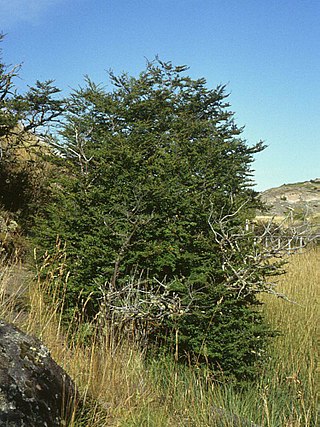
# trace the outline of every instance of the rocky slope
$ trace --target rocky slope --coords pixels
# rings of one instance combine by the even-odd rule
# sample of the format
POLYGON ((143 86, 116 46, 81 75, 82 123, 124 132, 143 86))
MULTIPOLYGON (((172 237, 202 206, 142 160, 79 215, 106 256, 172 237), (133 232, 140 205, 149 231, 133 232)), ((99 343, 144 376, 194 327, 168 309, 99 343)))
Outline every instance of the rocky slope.
POLYGON ((285 184, 279 187, 268 189, 260 194, 261 198, 269 208, 268 212, 261 215, 274 216, 284 216, 291 212, 296 219, 300 219, 307 218, 320 223, 320 177, 309 181, 290 184, 285 184))

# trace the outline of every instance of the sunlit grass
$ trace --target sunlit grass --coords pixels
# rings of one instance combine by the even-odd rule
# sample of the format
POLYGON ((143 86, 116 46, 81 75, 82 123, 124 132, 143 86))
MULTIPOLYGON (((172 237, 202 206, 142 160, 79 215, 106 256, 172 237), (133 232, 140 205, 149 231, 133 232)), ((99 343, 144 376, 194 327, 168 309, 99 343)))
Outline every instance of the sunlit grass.
POLYGON ((265 312, 272 325, 282 333, 275 341, 271 358, 266 375, 267 380, 265 396, 268 412, 272 414, 276 413, 280 419, 279 425, 292 427, 316 426, 319 421, 319 408, 317 404, 319 396, 319 329, 320 273, 320 249, 312 249, 292 257, 289 262, 287 274, 281 278, 277 289, 295 302, 291 303, 272 297, 265 298, 265 312), (282 414, 279 413, 278 404, 280 398, 283 402, 281 406, 282 414), (270 394, 275 397, 270 399, 270 394))
POLYGON ((168 426, 219 426, 250 425, 249 420, 254 421, 255 425, 266 427, 316 427, 319 422, 317 403, 317 390, 319 386, 317 327, 319 321, 320 249, 313 249, 291 257, 288 266, 288 273, 279 279, 278 290, 296 302, 292 303, 270 296, 264 298, 264 310, 269 321, 281 334, 275 339, 270 355, 270 359, 259 380, 244 390, 227 383, 215 383, 205 371, 175 364, 169 354, 146 364, 144 352, 125 341, 116 343, 110 330, 100 322, 83 325, 79 315, 67 331, 62 324, 63 296, 54 290, 66 285, 62 268, 63 262, 63 251, 53 264, 57 266, 48 269, 45 281, 40 275, 32 279, 25 269, 2 266, 0 281, 0 316, 13 322, 24 330, 41 338, 50 350, 53 357, 74 379, 84 403, 74 414, 74 420, 70 427, 141 426, 163 427, 168 426), (28 292, 10 292, 8 301, 8 285, 17 278, 23 287, 28 283, 28 292), (49 291, 53 302, 49 304, 46 295, 49 291), (91 330, 91 339, 87 338, 86 329, 91 330))

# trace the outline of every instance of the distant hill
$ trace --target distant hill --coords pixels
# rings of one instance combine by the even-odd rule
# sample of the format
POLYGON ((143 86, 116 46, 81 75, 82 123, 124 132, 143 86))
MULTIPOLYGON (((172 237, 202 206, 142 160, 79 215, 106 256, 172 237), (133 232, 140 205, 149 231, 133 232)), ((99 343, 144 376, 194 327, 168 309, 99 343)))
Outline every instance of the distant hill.
POLYGON ((307 218, 313 222, 320 223, 320 177, 309 181, 301 182, 290 184, 285 184, 279 187, 269 189, 261 193, 260 196, 263 202, 265 202, 269 209, 267 213, 258 213, 258 216, 270 216, 285 217, 290 211, 296 219, 307 218))

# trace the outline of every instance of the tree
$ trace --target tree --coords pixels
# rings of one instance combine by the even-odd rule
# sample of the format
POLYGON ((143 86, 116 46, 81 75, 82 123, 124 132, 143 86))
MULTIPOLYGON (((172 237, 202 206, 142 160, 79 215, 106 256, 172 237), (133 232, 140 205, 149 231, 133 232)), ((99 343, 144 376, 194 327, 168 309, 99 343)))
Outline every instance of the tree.
MULTIPOLYGON (((20 66, 15 66, 10 68, 3 63, 1 54, 0 59, 0 138, 7 135, 17 124, 17 117, 11 113, 7 106, 7 102, 10 97, 14 94, 13 89, 13 78, 17 76, 20 66)), ((4 35, 0 33, 0 42, 3 42, 4 35)), ((0 49, 0 55, 2 52, 0 49)))
MULTIPOLYGON (((177 358, 209 363, 217 372, 221 370, 226 374, 246 378, 254 372, 254 364, 262 353, 270 332, 257 309, 258 301, 251 287, 241 290, 224 268, 225 251, 232 255, 232 245, 222 245, 217 239, 222 218, 228 218, 228 227, 239 230, 252 215, 257 203, 251 180, 253 155, 265 148, 261 142, 251 147, 241 137, 242 129, 235 124, 223 85, 208 90, 205 79, 194 80, 186 75, 187 68, 156 59, 136 78, 123 74, 116 77, 111 71, 110 76, 114 89, 109 92, 87 78, 85 87, 74 92, 71 97, 65 126, 60 144, 62 172, 52 180, 52 202, 45 210, 38 231, 39 241, 44 248, 52 246, 58 234, 67 245, 70 274, 67 301, 70 311, 84 300, 87 316, 95 315, 102 298, 115 310, 126 298, 129 283, 132 296, 152 295, 143 302, 157 310, 156 314, 146 311, 150 316, 146 331, 149 340, 174 349, 177 358), (161 297, 154 306, 152 297, 155 289, 161 297)), ((233 265, 243 268, 243 258, 234 251, 233 265)), ((247 239, 241 243, 245 254, 252 250, 253 243, 247 239)), ((131 317, 138 321, 142 304, 137 310, 132 310, 131 317)), ((261 275, 258 271, 251 283, 261 283, 261 275)))
MULTIPOLYGON (((0 197, 0 207, 12 212, 18 215, 20 221, 30 219, 36 205, 41 203, 41 182, 43 174, 43 164, 40 160, 42 154, 47 153, 49 149, 48 141, 51 137, 48 131, 49 124, 52 132, 53 124, 57 121, 63 110, 64 101, 56 98, 60 90, 54 86, 52 80, 42 82, 38 81, 23 94, 18 94, 15 87, 14 80, 19 75, 20 65, 9 66, 4 63, 2 57, 2 50, 0 50, 0 178, 1 182, 0 197)), ((0 33, 0 43, 5 37, 0 33)))

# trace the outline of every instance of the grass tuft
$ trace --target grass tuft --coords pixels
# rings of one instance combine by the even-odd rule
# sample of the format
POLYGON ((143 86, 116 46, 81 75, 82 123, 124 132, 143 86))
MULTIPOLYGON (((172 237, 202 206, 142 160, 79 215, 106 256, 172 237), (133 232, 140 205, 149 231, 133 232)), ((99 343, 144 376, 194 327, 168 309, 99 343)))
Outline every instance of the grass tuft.
POLYGON ((279 279, 278 290, 296 302, 294 304, 269 295, 263 298, 265 314, 272 326, 280 332, 271 349, 269 361, 257 382, 241 389, 229 383, 215 383, 204 370, 179 365, 168 355, 147 362, 142 351, 126 341, 115 342, 112 331, 98 321, 83 325, 81 317, 75 317, 67 331, 63 325, 63 290, 67 285, 67 276, 63 270, 63 250, 59 252, 55 260, 48 258, 44 260, 45 269, 40 266, 36 278, 23 266, 2 264, 0 278, 0 316, 29 333, 40 337, 50 350, 53 357, 74 379, 83 401, 82 408, 75 408, 71 427, 136 426, 164 427, 168 426, 223 427, 240 426, 283 427, 316 427, 319 423, 318 391, 319 387, 319 363, 317 326, 319 322, 320 250, 316 248, 290 257, 287 274, 279 279), (90 330, 91 339, 83 339, 86 334, 86 329, 90 330))

